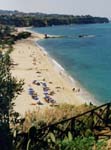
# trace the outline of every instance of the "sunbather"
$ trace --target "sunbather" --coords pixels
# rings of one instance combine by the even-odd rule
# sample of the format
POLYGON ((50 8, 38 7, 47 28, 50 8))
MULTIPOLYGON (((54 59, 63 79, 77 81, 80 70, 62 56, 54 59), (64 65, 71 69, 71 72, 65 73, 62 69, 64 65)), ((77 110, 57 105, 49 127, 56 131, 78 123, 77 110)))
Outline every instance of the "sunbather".
POLYGON ((31 97, 38 103, 36 104, 43 105, 43 104, 39 99, 37 93, 33 93, 35 94, 31 97))
POLYGON ((32 83, 36 85, 41 85, 39 84, 41 83, 36 80, 35 79, 32 83))
POLYGON ((43 87, 43 91, 48 91, 50 89, 47 87, 43 87))
POLYGON ((56 103, 56 101, 50 97, 49 96, 45 96, 44 98, 46 102, 51 103, 56 103))

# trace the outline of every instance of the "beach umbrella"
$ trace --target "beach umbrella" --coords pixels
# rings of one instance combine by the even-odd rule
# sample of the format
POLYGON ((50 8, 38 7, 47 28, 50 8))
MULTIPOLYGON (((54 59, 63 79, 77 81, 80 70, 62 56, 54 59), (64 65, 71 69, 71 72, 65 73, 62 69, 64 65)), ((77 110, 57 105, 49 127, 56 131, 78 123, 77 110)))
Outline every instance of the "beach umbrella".
POLYGON ((29 88, 28 91, 29 95, 31 95, 31 97, 34 93, 34 92, 33 88, 29 88))
POLYGON ((44 98, 46 99, 49 99, 49 96, 47 95, 46 94, 44 98))
POLYGON ((46 91, 44 91, 44 95, 46 95, 47 97, 48 93, 47 91, 46 91))
POLYGON ((47 87, 47 84, 44 82, 41 84, 45 87, 47 87))

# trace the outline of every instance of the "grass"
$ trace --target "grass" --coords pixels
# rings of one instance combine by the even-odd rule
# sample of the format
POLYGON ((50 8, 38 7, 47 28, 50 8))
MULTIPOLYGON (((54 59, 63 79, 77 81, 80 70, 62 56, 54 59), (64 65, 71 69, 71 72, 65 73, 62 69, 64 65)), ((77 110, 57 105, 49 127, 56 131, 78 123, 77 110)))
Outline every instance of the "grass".
POLYGON ((91 109, 91 107, 86 105, 86 104, 76 107, 74 105, 66 104, 62 104, 62 105, 52 108, 47 108, 43 110, 39 109, 34 110, 36 111, 30 112, 31 111, 26 112, 25 117, 25 121, 22 128, 23 132, 27 132, 30 127, 34 125, 37 129, 38 128, 51 124, 58 122, 64 119, 66 119, 72 117, 89 110, 91 109))

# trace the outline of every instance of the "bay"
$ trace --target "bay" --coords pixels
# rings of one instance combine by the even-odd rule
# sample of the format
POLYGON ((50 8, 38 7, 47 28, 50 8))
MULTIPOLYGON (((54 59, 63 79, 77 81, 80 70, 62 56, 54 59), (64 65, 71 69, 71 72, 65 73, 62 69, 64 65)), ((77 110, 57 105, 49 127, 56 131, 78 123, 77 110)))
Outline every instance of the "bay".
POLYGON ((108 24, 99 24, 77 25, 57 26, 38 28, 32 28, 33 31, 45 34, 60 36, 61 37, 55 38, 51 38, 40 40, 38 41, 39 45, 45 48, 45 49, 49 54, 51 56, 63 67, 64 67, 67 72, 73 77, 89 92, 100 102, 103 103, 109 102, 111 99, 111 25, 110 23, 108 24))

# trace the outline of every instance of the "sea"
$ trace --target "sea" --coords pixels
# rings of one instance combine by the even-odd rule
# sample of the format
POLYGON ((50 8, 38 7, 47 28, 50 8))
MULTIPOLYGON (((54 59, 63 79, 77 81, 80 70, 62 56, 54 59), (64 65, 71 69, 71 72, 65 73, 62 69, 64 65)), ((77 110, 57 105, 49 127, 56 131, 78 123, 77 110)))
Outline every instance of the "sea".
POLYGON ((34 28, 30 29, 35 32, 46 34, 50 36, 52 36, 52 38, 43 39, 36 42, 42 47, 43 47, 48 54, 73 78, 81 85, 101 104, 108 103, 106 102, 111 102, 111 25, 110 23, 106 24, 105 23, 103 24, 98 24, 76 25, 70 25, 54 26, 48 27, 34 28))

